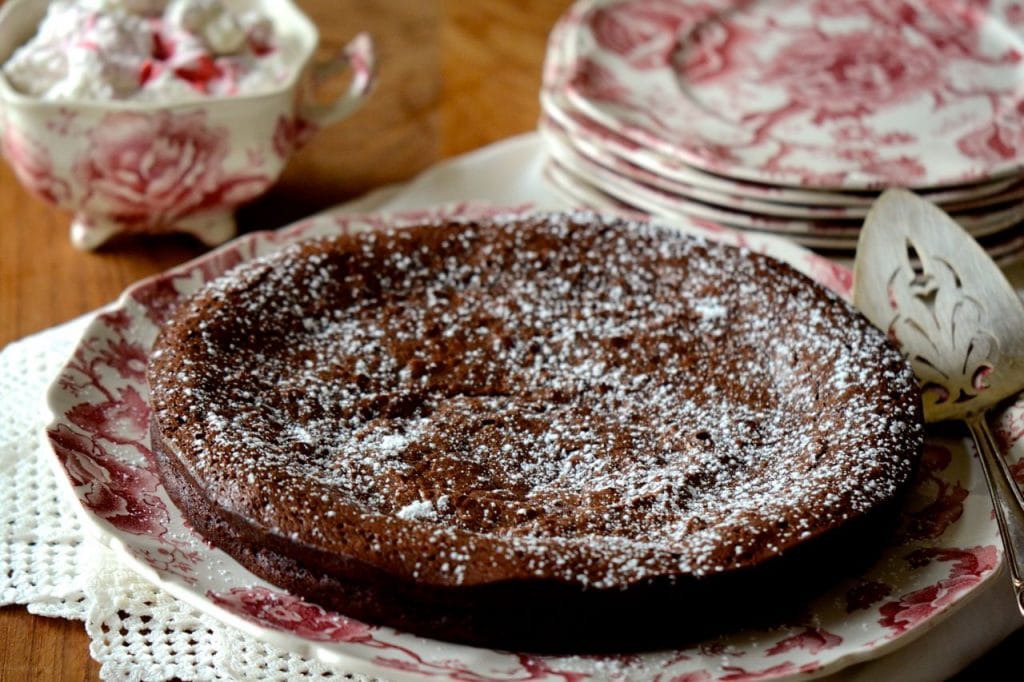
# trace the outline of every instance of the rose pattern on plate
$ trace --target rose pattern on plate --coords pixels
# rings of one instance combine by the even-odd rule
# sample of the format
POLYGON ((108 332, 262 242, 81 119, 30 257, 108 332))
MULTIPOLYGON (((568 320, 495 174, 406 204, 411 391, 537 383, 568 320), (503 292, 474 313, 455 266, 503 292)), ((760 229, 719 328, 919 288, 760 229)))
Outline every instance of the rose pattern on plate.
POLYGON ((890 630, 889 637, 894 637, 923 622, 955 601, 960 594, 978 584, 984 576, 994 571, 998 563, 998 552, 994 545, 960 549, 926 547, 915 550, 906 557, 907 563, 916 568, 925 567, 933 561, 950 562, 949 573, 947 577, 927 587, 907 593, 898 599, 884 604, 879 608, 880 625, 890 630))
MULTIPOLYGON (((873 571, 820 601, 837 606, 810 613, 815 622, 736 638, 722 638, 674 651, 625 656, 560 658, 471 649, 439 644, 349 619, 270 588, 198 540, 186 544, 180 514, 167 501, 150 464, 144 370, 149 346, 159 325, 186 293, 235 265, 303 237, 344 233, 430 220, 479 217, 528 210, 459 204, 388 216, 322 215, 274 233, 250 234, 206 256, 132 288, 118 306, 100 316, 82 340, 58 387, 49 438, 90 524, 106 521, 135 556, 157 568, 168 588, 185 583, 190 594, 203 596, 210 609, 220 609, 248 618, 257 637, 270 629, 368 663, 383 671, 404 672, 452 680, 603 680, 611 670, 620 676, 686 680, 750 680, 798 677, 868 656, 880 639, 879 629, 895 638, 958 604, 996 570, 1000 554, 995 545, 958 545, 958 529, 968 520, 996 539, 986 500, 971 492, 962 502, 962 518, 944 525, 942 534, 926 542, 904 538, 887 551, 906 571, 895 576, 873 571), (218 571, 195 571, 209 561, 218 561, 218 571), (935 564, 950 566, 945 575, 935 577, 935 564), (861 600, 850 599, 859 587, 861 600)), ((962 444, 957 451, 937 449, 926 456, 923 498, 943 497, 935 491, 954 490, 960 472, 949 464, 965 454, 962 444)), ((849 275, 823 259, 791 246, 779 252, 802 260, 841 291, 848 288, 849 275)), ((750 238, 719 227, 714 233, 723 240, 741 244, 750 238)), ((1010 407, 1013 424, 1024 406, 1010 407)), ((1021 450, 1019 436, 1009 446, 1021 450)), ((708 234, 697 226, 688 230, 708 234)))
POLYGON ((133 327, 129 316, 123 309, 100 315, 97 321, 109 332, 109 336, 84 339, 60 376, 57 384, 70 400, 60 422, 48 427, 49 440, 84 508, 124 533, 145 538, 132 550, 153 567, 176 575, 190 583, 194 582, 199 555, 191 542, 174 537, 170 531, 172 514, 158 492, 162 486, 151 464, 151 454, 147 446, 150 409, 146 401, 145 368, 147 361, 147 351, 132 340, 133 327))
POLYGON ((988 164, 998 164, 1002 162, 1011 162, 1016 158, 1024 144, 1024 131, 1018 127, 1002 125, 997 122, 987 122, 958 139, 957 147, 964 156, 988 164))
POLYGON ((574 85, 600 99, 615 101, 622 98, 628 91, 627 87, 619 83, 614 73, 594 60, 580 59, 572 76, 574 85))
POLYGON ((917 470, 913 496, 903 512, 903 524, 905 536, 911 540, 925 540, 937 538, 943 535, 949 527, 960 519, 964 511, 964 503, 970 493, 959 480, 942 475, 953 461, 953 454, 949 447, 939 443, 933 442, 926 445, 917 470))
POLYGON ((811 654, 816 654, 823 650, 839 646, 843 641, 842 637, 820 628, 807 627, 801 632, 781 640, 766 651, 769 656, 779 655, 795 649, 802 649, 807 651, 811 654))
POLYGON ((257 586, 245 588, 234 588, 226 592, 207 594, 212 602, 233 612, 255 620, 262 625, 275 629, 291 632, 301 637, 316 641, 347 642, 365 642, 371 640, 371 628, 364 624, 329 611, 291 595, 257 586))
MULTIPOLYGON (((915 49, 892 33, 873 30, 832 35, 813 29, 795 34, 792 40, 774 56, 772 62, 757 74, 768 84, 785 90, 788 100, 783 108, 771 114, 784 114, 786 109, 806 110, 817 125, 830 118, 859 118, 879 109, 930 92, 941 85, 939 73, 941 55, 929 50, 915 49)), ((770 113, 765 119, 774 125, 770 113)))
POLYGON ((672 0, 625 0, 627 1, 597 7, 591 16, 594 38, 601 47, 619 54, 637 69, 656 68, 669 60, 676 48, 676 35, 683 26, 699 24, 715 12, 715 3, 706 3, 695 2, 683 7, 672 0))
POLYGON ((225 173, 224 164, 229 152, 229 131, 223 127, 211 127, 206 124, 206 112, 198 110, 184 113, 169 111, 154 113, 117 112, 108 114, 89 133, 89 145, 74 165, 74 173, 87 190, 80 209, 89 215, 104 216, 129 230, 151 232, 166 230, 185 217, 224 206, 233 207, 257 196, 273 179, 265 174, 225 173))
POLYGON ((1024 51, 1019 9, 1012 0, 968 0, 936 3, 925 0, 743 0, 595 0, 578 22, 562 29, 552 51, 560 52, 565 63, 550 72, 566 76, 545 86, 566 95, 571 103, 596 121, 670 157, 734 178, 802 187, 826 186, 865 190, 890 185, 921 187, 970 182, 1013 170, 1024 164, 1024 100, 1019 87, 1024 51), (851 122, 862 130, 858 139, 845 134, 851 122))

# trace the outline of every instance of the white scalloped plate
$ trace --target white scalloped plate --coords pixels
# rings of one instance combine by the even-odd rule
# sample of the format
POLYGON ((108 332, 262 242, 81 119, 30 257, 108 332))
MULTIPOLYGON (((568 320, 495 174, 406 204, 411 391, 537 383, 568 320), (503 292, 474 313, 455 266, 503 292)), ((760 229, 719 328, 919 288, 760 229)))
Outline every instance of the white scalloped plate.
MULTIPOLYGON (((85 527, 149 580, 196 607, 267 642, 358 672, 399 680, 431 677, 455 680, 587 680, 619 675, 632 679, 654 677, 701 680, 810 678, 887 652, 928 631, 974 595, 998 570, 1003 556, 981 475, 961 441, 931 441, 905 513, 901 540, 887 549, 873 568, 808 605, 806 618, 773 630, 740 632, 675 651, 604 657, 554 657, 502 652, 439 642, 357 622, 291 596, 250 574, 224 553, 207 545, 185 525, 156 476, 149 448, 149 411, 145 373, 149 349, 159 326, 183 298, 234 265, 301 238, 412 223, 427 217, 463 217, 492 215, 501 209, 463 204, 394 215, 329 215, 316 217, 279 232, 250 234, 194 261, 133 286, 87 328, 72 357, 50 389, 49 400, 54 417, 47 431, 57 467, 78 502, 85 527)), ((849 271, 784 241, 691 224, 680 229, 767 252, 787 260, 822 283, 844 293, 850 291, 849 271)), ((1004 413, 998 433, 1017 456, 1024 450, 1024 401, 1004 413)), ((629 628, 629 623, 608 623, 609 628, 629 628)))

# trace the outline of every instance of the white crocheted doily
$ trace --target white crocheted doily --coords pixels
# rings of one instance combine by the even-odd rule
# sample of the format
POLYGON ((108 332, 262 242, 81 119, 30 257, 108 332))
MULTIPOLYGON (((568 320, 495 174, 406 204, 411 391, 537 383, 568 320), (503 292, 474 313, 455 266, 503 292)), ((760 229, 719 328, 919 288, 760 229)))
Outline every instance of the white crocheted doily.
POLYGON ((50 452, 41 441, 47 415, 43 399, 48 384, 67 358, 86 325, 83 318, 12 344, 0 352, 0 395, 4 396, 4 409, 0 414, 0 488, 7 496, 0 508, 0 605, 25 604, 31 613, 82 620, 91 640, 90 653, 100 664, 103 679, 267 680, 324 679, 343 677, 361 679, 258 641, 189 607, 122 567, 109 550, 85 537, 55 475, 50 452))

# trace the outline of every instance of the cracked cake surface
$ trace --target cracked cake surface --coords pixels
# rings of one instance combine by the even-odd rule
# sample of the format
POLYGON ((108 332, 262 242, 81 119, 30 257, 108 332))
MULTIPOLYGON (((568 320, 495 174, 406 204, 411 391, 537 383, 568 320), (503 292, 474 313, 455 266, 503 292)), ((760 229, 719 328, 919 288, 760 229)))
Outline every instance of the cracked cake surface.
POLYGON ((835 568, 817 550, 854 541, 857 549, 878 543, 869 536, 890 521, 920 450, 923 434, 914 378, 900 354, 849 305, 776 260, 647 225, 580 212, 434 224, 303 242, 241 266, 208 285, 182 305, 157 339, 149 368, 155 451, 166 486, 196 528, 263 577, 348 614, 445 638, 479 642, 530 646, 533 630, 507 623, 536 611, 538 598, 576 610, 553 625, 574 646, 591 636, 581 622, 590 608, 648 621, 673 604, 727 603, 738 581, 801 577, 835 568))

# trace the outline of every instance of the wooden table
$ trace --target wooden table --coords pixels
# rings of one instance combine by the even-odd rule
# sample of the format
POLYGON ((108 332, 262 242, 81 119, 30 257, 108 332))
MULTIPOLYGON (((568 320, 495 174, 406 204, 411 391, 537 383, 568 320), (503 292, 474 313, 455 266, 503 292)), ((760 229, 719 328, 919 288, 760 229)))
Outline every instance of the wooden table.
MULTIPOLYGON (((292 160, 281 181, 271 193, 239 214, 242 230, 270 228, 355 197, 375 187, 411 177, 437 161, 534 128, 538 115, 537 95, 547 32, 570 0, 387 0, 298 0, 320 27, 324 49, 337 49, 359 30, 369 30, 376 40, 380 65, 378 87, 364 108, 350 120, 322 132, 292 160)), ((67 237, 68 217, 25 193, 6 166, 0 163, 0 208, 5 216, 0 232, 0 346, 110 302, 130 283, 201 254, 203 249, 190 239, 173 237, 124 244, 92 254, 72 250, 67 237)), ((32 616, 21 607, 0 608, 0 680, 98 680, 99 666, 88 656, 88 640, 80 623, 32 616)), ((1020 634, 968 671, 964 679, 988 678, 1010 661, 1014 645, 1024 644, 1020 634)))

